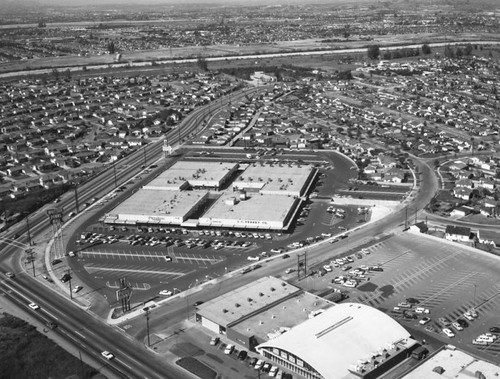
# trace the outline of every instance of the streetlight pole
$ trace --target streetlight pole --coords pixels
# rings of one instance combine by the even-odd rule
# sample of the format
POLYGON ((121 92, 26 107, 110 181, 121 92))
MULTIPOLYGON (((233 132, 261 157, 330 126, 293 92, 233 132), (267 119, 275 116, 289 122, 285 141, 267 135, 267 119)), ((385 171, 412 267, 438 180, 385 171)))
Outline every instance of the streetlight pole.
POLYGON ((150 312, 149 307, 146 307, 145 311, 146 315, 146 320, 147 338, 147 342, 149 348, 150 346, 150 338, 149 321, 149 314, 150 312))
POLYGON ((474 296, 473 300, 474 306, 475 308, 476 298, 476 294, 477 286, 474 282, 473 287, 474 285, 474 296))

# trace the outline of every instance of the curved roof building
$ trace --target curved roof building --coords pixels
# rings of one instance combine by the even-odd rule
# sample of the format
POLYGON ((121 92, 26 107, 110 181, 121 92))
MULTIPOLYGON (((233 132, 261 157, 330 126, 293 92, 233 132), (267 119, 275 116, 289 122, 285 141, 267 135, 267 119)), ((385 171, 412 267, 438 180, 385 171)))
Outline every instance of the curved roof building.
POLYGON ((267 358, 290 370, 306 378, 322 379, 365 378, 376 377, 406 357, 408 349, 414 346, 416 342, 405 329, 390 317, 374 308, 359 303, 345 303, 335 305, 314 317, 294 327, 277 337, 257 346, 256 350, 267 358))

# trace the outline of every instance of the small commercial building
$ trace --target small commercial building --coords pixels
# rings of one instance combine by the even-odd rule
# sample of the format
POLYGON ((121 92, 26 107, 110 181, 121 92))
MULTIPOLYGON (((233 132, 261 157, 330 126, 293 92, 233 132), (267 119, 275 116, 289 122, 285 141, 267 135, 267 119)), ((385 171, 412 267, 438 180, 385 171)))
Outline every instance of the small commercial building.
POLYGON ((450 345, 446 345, 440 350, 432 355, 405 375, 400 379, 443 379, 447 378, 462 379, 479 378, 477 379, 496 378, 500 377, 500 367, 499 365, 474 356, 450 345))

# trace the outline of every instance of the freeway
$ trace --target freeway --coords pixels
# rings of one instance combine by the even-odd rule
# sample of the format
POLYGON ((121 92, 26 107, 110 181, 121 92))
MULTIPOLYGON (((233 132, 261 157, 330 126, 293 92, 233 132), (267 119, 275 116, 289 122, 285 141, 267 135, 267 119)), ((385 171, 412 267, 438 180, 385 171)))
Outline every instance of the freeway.
MULTIPOLYGON (((100 362, 107 362, 107 372, 109 377, 124 378, 182 378, 186 376, 175 367, 169 367, 138 342, 115 329, 91 312, 82 311, 82 308, 24 273, 20 263, 24 250, 29 248, 27 234, 27 224, 22 221, 0 234, 0 263, 3 272, 10 271, 17 273, 15 278, 0 281, 0 288, 14 304, 26 309, 28 303, 34 302, 41 306, 37 311, 39 320, 45 321, 54 320, 61 326, 57 331, 70 344, 90 354, 100 362), (99 353, 106 349, 116 355, 116 359, 106 361, 99 353)), ((147 145, 105 169, 87 182, 78 184, 74 195, 70 192, 63 195, 56 207, 64 210, 64 219, 68 218, 70 212, 80 211, 80 205, 105 195, 134 176, 146 166, 154 162, 161 156, 164 138, 147 145)), ((173 146, 180 147, 184 139, 201 131, 205 119, 218 110, 214 107, 208 106, 195 110, 176 128, 164 137, 173 146)), ((51 226, 47 219, 46 210, 56 206, 48 204, 29 216, 31 238, 38 243, 51 233, 51 226)), ((265 87, 240 90, 217 101, 216 105, 223 107, 233 102, 242 100, 246 96, 267 89, 265 87)), ((71 222, 83 222, 86 212, 82 213, 81 221, 79 217, 71 222)))

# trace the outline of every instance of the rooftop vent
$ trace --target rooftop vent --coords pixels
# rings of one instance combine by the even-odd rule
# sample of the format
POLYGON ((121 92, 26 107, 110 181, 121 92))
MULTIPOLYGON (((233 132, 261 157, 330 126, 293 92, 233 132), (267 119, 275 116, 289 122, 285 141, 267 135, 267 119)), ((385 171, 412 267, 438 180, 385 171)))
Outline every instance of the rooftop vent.
POLYGON ((261 292, 259 292, 259 296, 261 296, 261 297, 265 295, 261 292))
POLYGON ((250 298, 247 298, 248 303, 249 302, 252 302, 253 300, 253 299, 249 297, 250 298))
POLYGON ((241 306, 240 305, 239 303, 235 303, 235 305, 237 308, 241 306))
POLYGON ((276 290, 274 289, 276 288, 272 287, 270 288, 271 292, 274 292, 276 290))
POLYGON ((223 313, 227 313, 229 311, 227 309, 223 309, 222 311, 223 313))

